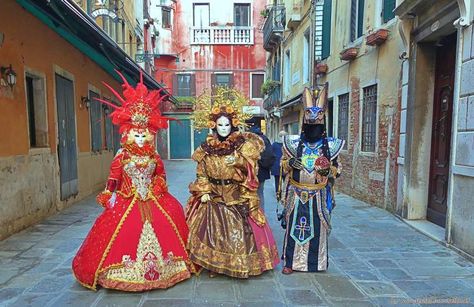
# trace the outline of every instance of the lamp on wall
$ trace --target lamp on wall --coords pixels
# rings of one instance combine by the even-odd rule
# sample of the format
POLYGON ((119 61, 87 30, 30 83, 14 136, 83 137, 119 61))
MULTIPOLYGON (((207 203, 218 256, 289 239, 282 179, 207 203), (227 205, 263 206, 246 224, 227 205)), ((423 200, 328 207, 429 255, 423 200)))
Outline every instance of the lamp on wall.
POLYGON ((0 68, 1 74, 1 85, 4 86, 10 86, 12 89, 15 84, 16 84, 17 80, 16 76, 18 75, 16 73, 13 69, 11 64, 10 63, 9 67, 2 67, 0 68))
POLYGON ((79 104, 79 108, 82 109, 87 108, 85 109, 89 109, 90 105, 90 99, 86 96, 81 96, 81 100, 79 104))
POLYGON ((104 113, 106 116, 109 115, 110 111, 110 108, 107 106, 105 105, 101 106, 103 107, 104 113))

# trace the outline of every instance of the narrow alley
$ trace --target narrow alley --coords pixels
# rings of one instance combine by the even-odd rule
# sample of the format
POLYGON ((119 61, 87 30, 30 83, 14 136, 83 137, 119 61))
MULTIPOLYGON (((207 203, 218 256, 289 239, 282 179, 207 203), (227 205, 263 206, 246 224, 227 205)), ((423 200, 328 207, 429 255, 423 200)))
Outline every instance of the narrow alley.
MULTIPOLYGON (((0 243, 0 306, 237 306, 392 306, 415 306, 425 304, 432 306, 445 306, 454 302, 458 306, 471 306, 474 301, 474 264, 449 249, 418 232, 386 211, 339 193, 337 200, 337 206, 333 214, 333 228, 329 243, 330 266, 327 273, 295 273, 289 276, 281 275, 281 263, 276 270, 248 280, 241 280, 224 277, 209 278, 207 272, 166 290, 158 290, 142 293, 129 293, 101 289, 96 292, 84 288, 74 280, 71 270, 72 258, 98 215, 103 209, 95 203, 94 195, 51 217, 36 225, 14 235, 0 243)), ((184 206, 188 196, 187 184, 194 179, 195 164, 189 161, 166 161, 169 190, 184 206)), ((283 238, 283 231, 276 219, 274 189, 273 184, 267 184, 265 190, 267 202, 265 210, 280 249, 283 238)))

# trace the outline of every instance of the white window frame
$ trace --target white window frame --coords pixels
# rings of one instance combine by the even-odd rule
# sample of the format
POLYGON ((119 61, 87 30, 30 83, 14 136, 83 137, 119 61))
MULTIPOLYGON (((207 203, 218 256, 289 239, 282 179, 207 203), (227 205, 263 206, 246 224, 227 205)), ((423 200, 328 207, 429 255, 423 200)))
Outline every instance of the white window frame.
MULTIPOLYGON (((352 24, 351 15, 351 9, 352 1, 349 1, 349 19, 348 17, 349 23, 349 45, 356 45, 362 42, 363 38, 366 34, 365 27, 364 29, 365 20, 362 21, 362 32, 360 36, 358 36, 359 11, 360 9, 359 5, 359 1, 356 1, 357 4, 355 26, 355 38, 352 42, 351 33, 351 28, 352 24)), ((364 1, 364 5, 365 6, 366 5, 366 1, 364 1)), ((364 7, 364 16, 366 12, 364 7)))
POLYGON ((234 18, 235 14, 234 7, 235 9, 235 4, 249 4, 249 27, 253 27, 254 22, 253 19, 253 5, 252 0, 242 0, 240 1, 232 2, 232 21, 235 22, 234 18))
POLYGON ((266 78, 266 73, 264 72, 251 72, 250 75, 250 91, 249 96, 251 100, 262 100, 265 98, 261 97, 254 97, 252 96, 253 92, 253 84, 252 79, 253 81, 253 75, 263 75, 263 81, 262 85, 265 82, 266 78))
POLYGON ((284 73, 283 77, 284 85, 284 95, 288 95, 290 91, 291 73, 291 50, 290 48, 284 51, 284 64, 283 62, 284 67, 284 73))
POLYGON ((304 32, 303 39, 303 84, 305 84, 309 83, 310 79, 310 34, 309 29, 304 32))

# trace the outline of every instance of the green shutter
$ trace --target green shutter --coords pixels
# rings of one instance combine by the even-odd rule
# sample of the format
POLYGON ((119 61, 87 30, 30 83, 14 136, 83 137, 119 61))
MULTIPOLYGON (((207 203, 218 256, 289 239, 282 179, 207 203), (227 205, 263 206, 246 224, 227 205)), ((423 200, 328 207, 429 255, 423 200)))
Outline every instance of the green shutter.
POLYGON ((358 13, 357 32, 357 38, 362 36, 364 31, 363 32, 364 14, 364 10, 365 6, 364 4, 364 0, 358 0, 358 13))
POLYGON ((325 0, 323 6, 323 24, 322 45, 322 59, 329 57, 330 53, 331 28, 331 24, 332 4, 332 0, 325 0))
POLYGON ((383 22, 385 23, 389 21, 395 17, 395 15, 393 11, 395 8, 396 4, 396 0, 384 0, 383 3, 383 22))

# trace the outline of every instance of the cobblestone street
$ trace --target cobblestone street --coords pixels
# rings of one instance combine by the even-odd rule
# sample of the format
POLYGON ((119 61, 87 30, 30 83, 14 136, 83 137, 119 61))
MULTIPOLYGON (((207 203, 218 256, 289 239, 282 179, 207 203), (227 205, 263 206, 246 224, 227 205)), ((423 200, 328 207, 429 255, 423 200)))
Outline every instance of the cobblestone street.
MULTIPOLYGON (((30 228, 8 238, 0 243, 0 306, 216 306, 293 306, 297 305, 320 306, 369 306, 433 304, 448 305, 448 299, 465 306, 471 306, 474 302, 474 264, 454 252, 413 229, 386 211, 366 204, 344 195, 338 195, 338 206, 333 213, 333 229, 330 239, 330 264, 328 272, 315 274, 296 273, 287 277, 281 274, 281 265, 275 271, 247 280, 240 280, 223 277, 209 278, 207 272, 166 290, 159 290, 143 293, 127 293, 101 289, 96 292, 85 289, 74 280, 70 269, 72 258, 101 209, 95 202, 95 194, 86 199, 30 228)), ((184 205, 188 196, 187 184, 194 178, 194 163, 187 161, 167 161, 166 165, 170 190, 184 205)), ((283 231, 276 220, 273 180, 266 183, 266 213, 280 248, 282 243, 283 231)))

